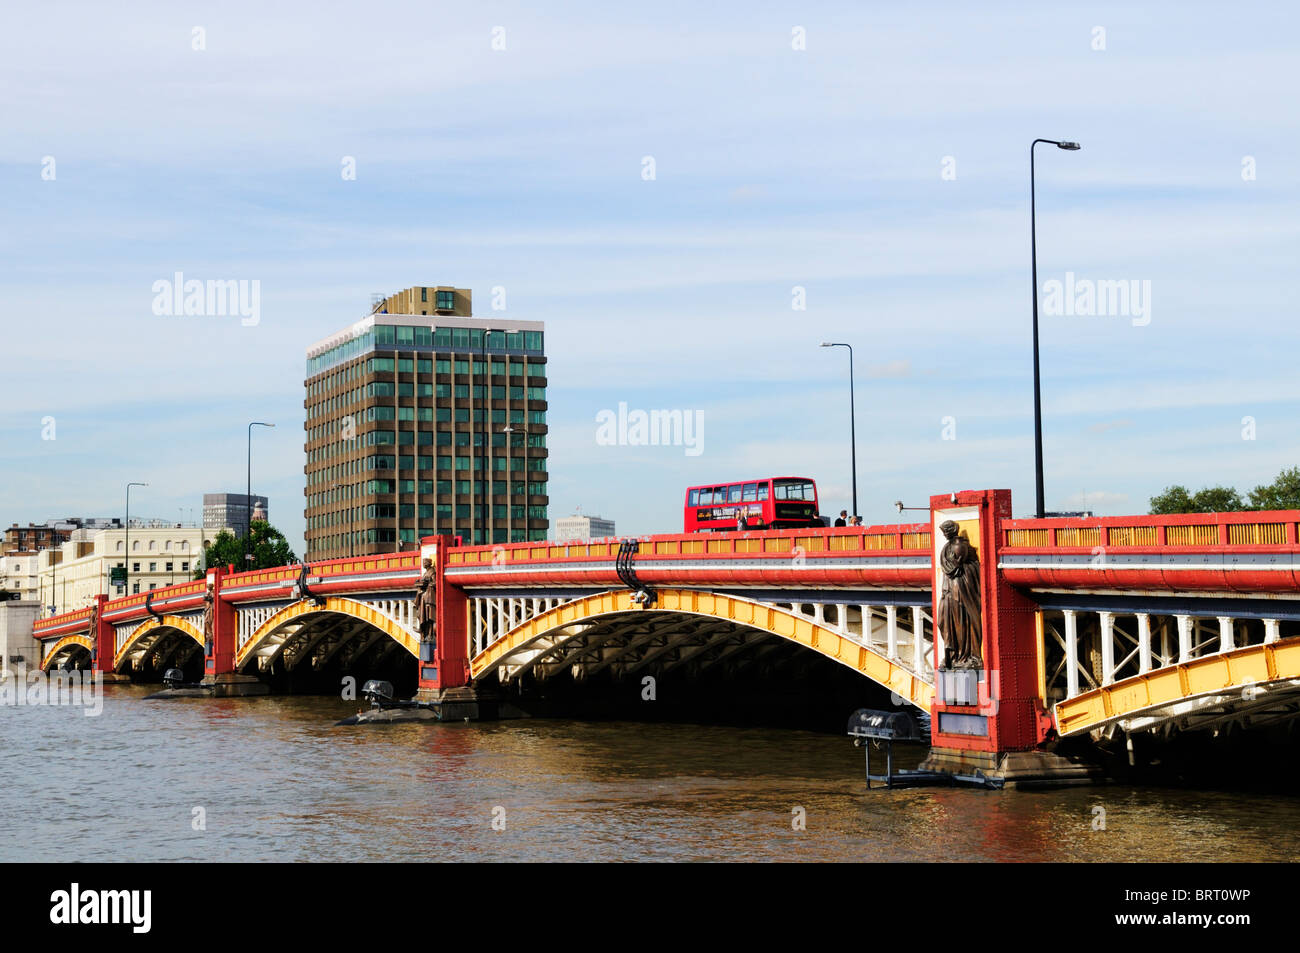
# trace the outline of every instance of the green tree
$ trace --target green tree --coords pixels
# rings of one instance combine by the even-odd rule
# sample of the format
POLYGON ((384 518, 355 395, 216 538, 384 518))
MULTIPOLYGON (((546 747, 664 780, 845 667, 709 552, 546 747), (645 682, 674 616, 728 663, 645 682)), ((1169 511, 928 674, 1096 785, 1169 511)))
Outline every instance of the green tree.
POLYGON ((1300 466, 1283 470, 1272 484, 1259 486, 1249 493, 1250 504, 1252 509, 1281 510, 1286 509, 1300 509, 1300 466))
POLYGON ((1164 492, 1150 499, 1150 515, 1163 515, 1192 512, 1192 501, 1191 496, 1185 487, 1180 485, 1173 485, 1165 488, 1164 492))
POLYGON ((1238 491, 1229 487, 1204 488, 1192 496, 1193 512, 1208 513, 1237 512, 1246 509, 1245 505, 1238 491))
MULTIPOLYGON (((252 520, 250 526, 251 545, 246 537, 237 537, 227 530, 221 530, 204 552, 203 567, 234 565, 237 571, 247 568, 256 569, 290 565, 298 561, 283 534, 266 521, 252 520), (245 561, 245 552, 251 553, 253 559, 245 561)), ((202 578, 206 570, 201 567, 196 571, 195 578, 202 578)))
POLYGON ((1191 495, 1182 485, 1175 485, 1166 488, 1163 493, 1151 498, 1151 515, 1162 515, 1184 513, 1208 513, 1235 512, 1247 509, 1238 492, 1230 487, 1206 487, 1191 495))

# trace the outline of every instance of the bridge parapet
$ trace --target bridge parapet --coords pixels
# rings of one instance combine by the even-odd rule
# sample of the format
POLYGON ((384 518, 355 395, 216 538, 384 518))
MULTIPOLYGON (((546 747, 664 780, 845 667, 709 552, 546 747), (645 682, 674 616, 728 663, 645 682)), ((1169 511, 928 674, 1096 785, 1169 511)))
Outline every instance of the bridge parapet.
MULTIPOLYGON (((639 548, 635 558, 636 575, 647 584, 838 585, 846 586, 924 588, 929 586, 931 561, 929 524, 890 526, 642 536, 635 538, 639 548)), ((523 544, 451 548, 447 553, 446 574, 455 585, 494 587, 528 585, 541 589, 548 585, 619 586, 615 562, 622 538, 577 543, 523 544)))
POLYGON ((39 640, 51 639, 89 630, 93 607, 74 610, 36 620, 33 624, 33 637, 39 640))
POLYGON ((1250 593, 1282 592, 1300 590, 1300 544, 1296 543, 1300 510, 1235 513, 1004 521, 998 544, 999 569, 1011 584, 1029 588, 1105 588, 1109 589, 1216 590, 1250 593))

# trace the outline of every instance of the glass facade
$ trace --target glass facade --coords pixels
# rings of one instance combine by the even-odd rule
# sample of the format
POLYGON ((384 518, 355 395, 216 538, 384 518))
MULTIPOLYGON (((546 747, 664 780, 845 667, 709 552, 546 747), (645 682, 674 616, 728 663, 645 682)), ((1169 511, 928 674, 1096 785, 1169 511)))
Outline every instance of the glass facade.
MULTIPOLYGON (((514 332, 492 331, 485 334, 484 329, 435 327, 414 325, 375 324, 372 328, 306 361, 306 377, 311 378, 362 355, 385 349, 420 350, 447 352, 499 353, 505 355, 544 354, 543 331, 522 331, 514 332)), ((390 358, 379 358, 374 370, 392 370, 390 358)), ((482 373, 481 364, 476 373, 482 373)))

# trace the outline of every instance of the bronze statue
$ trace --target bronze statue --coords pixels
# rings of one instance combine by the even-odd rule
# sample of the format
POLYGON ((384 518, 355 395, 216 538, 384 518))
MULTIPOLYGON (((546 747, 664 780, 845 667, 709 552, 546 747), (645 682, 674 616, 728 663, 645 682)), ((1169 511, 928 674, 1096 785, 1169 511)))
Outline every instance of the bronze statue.
POLYGON ((210 583, 207 588, 203 599, 204 603, 202 621, 205 642, 210 643, 214 641, 214 589, 210 583))
POLYGON ((422 562, 423 570, 417 588, 416 606, 418 627, 423 641, 435 641, 434 633, 436 624, 436 576, 431 559, 425 558, 422 562))
POLYGON ((938 627, 945 643, 945 655, 942 667, 950 670, 955 668, 982 669, 982 623, 979 564, 978 556, 964 533, 959 536, 959 526, 949 519, 938 527, 948 541, 940 552, 941 588, 938 609, 938 627))

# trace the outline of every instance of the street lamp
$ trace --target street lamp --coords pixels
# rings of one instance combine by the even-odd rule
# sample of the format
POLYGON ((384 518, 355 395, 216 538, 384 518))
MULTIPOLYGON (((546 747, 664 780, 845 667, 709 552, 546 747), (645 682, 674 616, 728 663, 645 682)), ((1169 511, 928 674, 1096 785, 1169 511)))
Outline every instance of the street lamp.
MULTIPOLYGON (((524 531, 525 541, 530 541, 531 535, 531 530, 529 482, 529 471, 528 467, 529 459, 528 453, 529 449, 527 440, 530 435, 528 428, 521 426, 508 425, 503 429, 503 433, 510 434, 521 432, 525 434, 524 457, 524 479, 525 499, 524 508, 525 512, 524 523, 524 531)), ((509 495, 510 481, 508 477, 507 483, 508 497, 509 495)))
POLYGON ((1041 139, 1034 140, 1031 146, 1031 272, 1033 315, 1033 362, 1035 441, 1036 510, 1037 518, 1043 518, 1045 514, 1042 439, 1038 311, 1038 289, 1036 265, 1036 238, 1034 148, 1040 142, 1052 144, 1063 150, 1076 151, 1080 149, 1078 142, 1041 139))
POLYGON ((131 553, 129 535, 129 509, 130 487, 135 486, 148 486, 148 483, 140 482, 129 482, 126 486, 126 504, 125 535, 124 582, 124 595, 130 595, 129 572, 131 553))
POLYGON ((251 486, 251 430, 253 426, 261 426, 271 428, 275 427, 274 423, 256 422, 249 422, 248 429, 247 480, 246 489, 246 511, 244 557, 245 564, 244 569, 248 568, 247 564, 251 558, 250 548, 251 542, 251 517, 252 509, 251 486))
POLYGON ((853 515, 859 515, 856 473, 855 407, 854 390, 853 353, 851 345, 845 343, 829 342, 822 342, 820 347, 844 347, 848 349, 850 361, 850 409, 851 431, 851 463, 853 498, 853 515))

